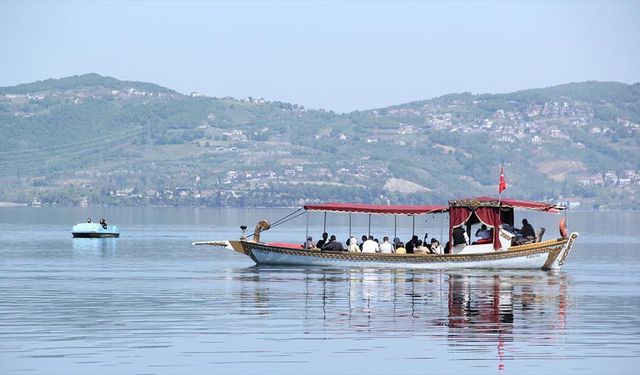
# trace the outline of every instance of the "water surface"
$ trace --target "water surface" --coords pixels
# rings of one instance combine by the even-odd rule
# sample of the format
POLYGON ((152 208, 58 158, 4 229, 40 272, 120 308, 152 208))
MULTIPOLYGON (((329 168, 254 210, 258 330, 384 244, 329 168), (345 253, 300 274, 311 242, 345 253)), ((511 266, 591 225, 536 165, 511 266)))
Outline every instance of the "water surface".
MULTIPOLYGON (((210 247, 191 246, 191 241, 239 237, 239 224, 253 225, 261 218, 279 219, 291 210, 256 210, 153 208, 1 208, 0 219, 0 374, 168 374, 221 373, 301 374, 476 373, 518 374, 561 373, 590 374, 603 373, 634 374, 640 364, 640 261, 637 232, 631 226, 640 219, 640 212, 569 212, 569 229, 582 232, 562 271, 479 271, 447 272, 364 269, 337 269, 255 266, 247 256, 210 247), (71 226, 89 216, 104 216, 123 231, 120 239, 71 239, 71 226)), ((306 215, 263 234, 266 240, 302 241, 307 230, 306 215)), ((442 220, 435 216, 415 222, 416 232, 440 238, 442 220)), ((558 215, 525 214, 534 225, 547 227, 547 237, 556 235, 558 215)), ((349 218, 329 216, 327 230, 345 239, 349 232, 349 218)), ((393 235, 394 219, 376 217, 370 226, 376 236, 393 235)), ((409 238, 415 224, 405 218, 395 222, 400 238, 409 238)), ((309 233, 316 236, 324 230, 323 215, 309 216, 309 233)), ((368 219, 352 217, 352 234, 369 232, 368 219)))

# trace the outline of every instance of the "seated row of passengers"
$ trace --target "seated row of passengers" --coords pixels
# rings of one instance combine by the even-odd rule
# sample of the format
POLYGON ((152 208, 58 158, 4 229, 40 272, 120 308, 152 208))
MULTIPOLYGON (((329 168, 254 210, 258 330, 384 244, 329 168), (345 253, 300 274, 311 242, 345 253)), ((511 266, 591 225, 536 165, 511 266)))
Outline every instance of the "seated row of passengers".
POLYGON ((348 239, 345 247, 341 242, 337 241, 335 235, 328 236, 328 233, 323 233, 322 239, 315 243, 310 235, 303 246, 306 249, 312 249, 324 251, 342 251, 371 253, 422 254, 443 254, 439 241, 432 237, 430 242, 427 242, 427 236, 425 233, 425 239, 421 241, 416 234, 405 245, 397 236, 392 243, 387 235, 383 237, 383 242, 381 243, 372 236, 363 235, 360 244, 353 236, 348 239))

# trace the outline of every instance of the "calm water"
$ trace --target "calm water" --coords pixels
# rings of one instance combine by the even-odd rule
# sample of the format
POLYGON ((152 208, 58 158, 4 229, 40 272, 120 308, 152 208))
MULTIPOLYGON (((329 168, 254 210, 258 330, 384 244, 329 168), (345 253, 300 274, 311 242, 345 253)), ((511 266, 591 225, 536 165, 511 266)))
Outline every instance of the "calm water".
MULTIPOLYGON (((290 210, 236 210, 149 208, 0 208, 0 374, 203 374, 224 373, 323 374, 454 373, 521 374, 526 373, 637 374, 640 363, 640 236, 635 225, 640 221, 640 212, 569 212, 569 229, 582 232, 562 272, 514 271, 499 273, 488 271, 447 272, 257 267, 246 256, 209 247, 190 245, 195 240, 238 238, 240 223, 251 227, 263 217, 275 220, 287 214, 290 210), (71 239, 71 226, 87 218, 105 216, 123 231, 120 239, 71 239)), ((306 215, 263 234, 265 240, 303 241, 307 219, 306 215)), ((527 214, 530 223, 548 228, 546 238, 557 236, 558 215, 527 214)), ((416 232, 440 238, 442 222, 438 216, 416 221, 416 232)), ((348 217, 329 216, 329 232, 344 238, 349 232, 348 217)), ((393 236, 394 218, 373 218, 372 234, 393 236)), ((317 237, 324 227, 322 214, 309 215, 310 233, 317 237)), ((405 218, 397 220, 398 235, 405 240, 411 235, 413 223, 405 218)), ((367 218, 352 217, 352 233, 359 235, 368 232, 367 218)))

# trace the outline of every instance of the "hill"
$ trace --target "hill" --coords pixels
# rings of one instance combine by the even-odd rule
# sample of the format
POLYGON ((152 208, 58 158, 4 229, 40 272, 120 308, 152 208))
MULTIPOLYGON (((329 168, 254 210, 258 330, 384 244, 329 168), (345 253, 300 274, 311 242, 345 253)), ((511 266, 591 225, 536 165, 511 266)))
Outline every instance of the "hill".
POLYGON ((292 206, 307 202, 336 200, 387 203, 444 203, 450 198, 483 194, 495 195, 500 164, 505 163, 509 196, 525 199, 580 201, 583 207, 639 208, 640 166, 640 84, 629 85, 615 82, 582 82, 505 94, 456 94, 379 109, 341 114, 323 110, 311 110, 298 105, 253 98, 210 98, 196 94, 186 95, 149 83, 124 81, 92 74, 0 88, 0 201, 52 204, 204 205, 219 206, 292 206))

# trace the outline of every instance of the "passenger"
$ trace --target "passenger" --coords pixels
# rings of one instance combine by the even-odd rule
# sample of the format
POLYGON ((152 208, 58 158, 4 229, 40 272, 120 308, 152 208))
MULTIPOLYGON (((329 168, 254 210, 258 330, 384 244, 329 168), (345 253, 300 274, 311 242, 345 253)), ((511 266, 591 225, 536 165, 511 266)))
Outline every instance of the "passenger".
POLYGON ((417 245, 413 248, 414 254, 421 254, 423 255, 429 253, 429 249, 427 247, 423 246, 423 241, 419 239, 418 238, 417 245))
POLYGON ((103 217, 100 221, 100 223, 104 230, 105 229, 106 231, 107 227, 107 223, 105 219, 103 217))
POLYGON ((311 236, 308 236, 306 241, 303 247, 306 249, 317 249, 317 247, 315 245, 311 236))
POLYGON ((444 249, 444 254, 450 254, 451 252, 451 250, 450 241, 447 241, 445 245, 443 251, 444 249))
POLYGON ((337 241, 336 242, 336 237, 335 235, 331 235, 329 242, 325 243, 320 250, 325 251, 343 251, 345 250, 341 242, 337 241))
POLYGON ((419 239, 417 235, 413 235, 410 241, 406 244, 405 248, 407 253, 410 254, 414 252, 413 250, 415 246, 416 246, 419 239))
POLYGON ((387 254, 393 253, 394 248, 392 244, 389 242, 389 238, 388 236, 384 236, 383 239, 383 243, 379 245, 379 249, 381 253, 389 253, 387 254))
POLYGON ((394 252, 397 254, 406 254, 406 250, 403 243, 404 242, 398 241, 396 248, 394 252))
POLYGON ((354 236, 350 237, 349 242, 347 249, 350 252, 361 252, 361 250, 357 242, 357 240, 354 236))
POLYGON ((465 246, 469 245, 469 239, 467 234, 465 230, 462 226, 460 226, 453 229, 452 233, 453 241, 453 246, 451 249, 451 253, 456 254, 460 252, 465 246))
POLYGON ((521 230, 523 238, 527 239, 528 237, 535 238, 535 231, 531 224, 528 223, 527 219, 523 219, 522 222, 523 225, 521 230))
POLYGON ((365 253, 375 253, 379 252, 379 248, 378 243, 374 241, 373 236, 369 236, 369 240, 368 238, 362 245, 362 252, 365 253))
POLYGON ((476 232, 475 236, 482 240, 492 239, 491 238, 491 232, 488 230, 486 225, 484 224, 481 225, 481 226, 476 232))
POLYGON ((398 247, 398 245, 401 241, 399 237, 395 237, 393 241, 393 243, 394 249, 398 247))
POLYGON ((87 223, 92 223, 92 219, 90 217, 87 219, 87 223))
POLYGON ((322 235, 322 239, 321 239, 315 244, 316 248, 321 249, 327 242, 328 237, 328 233, 324 232, 322 235))
POLYGON ((364 243, 368 240, 368 237, 366 235, 362 235, 361 240, 362 240, 360 244, 359 245, 361 251, 362 253, 364 243))
POLYGON ((536 236, 535 231, 531 224, 529 224, 527 219, 523 219, 522 222, 523 226, 519 231, 521 236, 516 236, 515 243, 519 245, 528 243, 535 242, 536 236))
POLYGON ((454 228, 452 232, 453 242, 453 246, 462 245, 460 244, 468 245, 469 243, 468 235, 462 226, 457 226, 459 227, 454 228))
POLYGON ((430 245, 430 253, 433 254, 443 254, 443 250, 440 245, 439 240, 438 242, 435 238, 431 238, 430 245))

